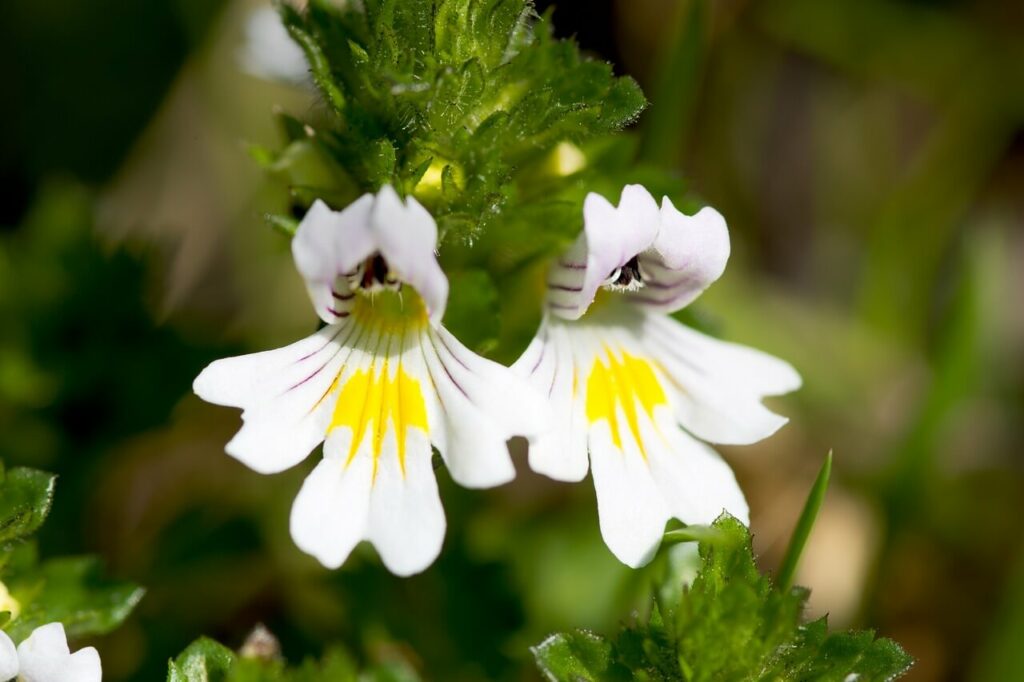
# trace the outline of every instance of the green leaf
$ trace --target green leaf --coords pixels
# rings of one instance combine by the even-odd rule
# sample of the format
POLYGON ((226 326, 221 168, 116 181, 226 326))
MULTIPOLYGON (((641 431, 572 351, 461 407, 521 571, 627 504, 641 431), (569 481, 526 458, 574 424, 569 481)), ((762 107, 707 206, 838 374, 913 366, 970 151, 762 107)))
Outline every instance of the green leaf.
POLYGON ((533 650, 541 670, 551 681, 634 679, 695 682, 715 680, 832 680, 842 682, 853 675, 862 682, 891 680, 905 672, 913 661, 894 641, 876 638, 872 632, 829 633, 824 618, 805 625, 800 622, 808 594, 805 589, 778 589, 756 568, 746 527, 726 515, 713 524, 713 539, 700 544, 701 568, 692 584, 681 591, 659 588, 660 595, 678 595, 675 602, 657 601, 649 618, 627 627, 610 641, 587 632, 554 635, 533 650))
POLYGON ((617 665, 614 658, 611 644, 601 636, 585 631, 578 631, 570 633, 555 634, 531 649, 537 663, 544 675, 551 681, 568 680, 575 682, 599 682, 630 679, 628 669, 617 665))
POLYGON ((19 641, 41 625, 56 621, 63 623, 70 637, 103 634, 119 626, 135 607, 144 594, 144 589, 130 583, 103 578, 99 561, 92 557, 70 557, 50 560, 35 568, 24 565, 17 567, 13 575, 4 577, 12 594, 22 605, 22 613, 10 622, 6 630, 15 641, 19 641))
POLYGON ((780 587, 785 590, 792 586, 798 562, 823 502, 830 478, 833 454, 831 450, 827 455, 823 464, 810 491, 780 567, 777 580, 780 587))
POLYGON ((51 507, 56 477, 47 473, 25 468, 16 468, 6 472, 0 466, 0 544, 4 544, 24 537, 34 532, 44 521, 51 507))
POLYGON ((228 678, 228 674, 235 661, 235 655, 228 649, 212 640, 205 638, 201 638, 192 644, 174 660, 169 660, 167 682, 225 682, 228 678))

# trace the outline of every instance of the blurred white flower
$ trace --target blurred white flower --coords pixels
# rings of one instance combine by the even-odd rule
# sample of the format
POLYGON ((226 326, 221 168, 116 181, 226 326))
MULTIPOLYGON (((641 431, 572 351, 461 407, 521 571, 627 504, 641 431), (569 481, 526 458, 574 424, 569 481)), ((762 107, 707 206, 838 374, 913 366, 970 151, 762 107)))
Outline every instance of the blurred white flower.
POLYGON ((90 646, 71 654, 63 625, 55 622, 37 628, 16 648, 8 635, 0 630, 0 680, 15 679, 19 682, 100 682, 102 675, 101 663, 97 650, 90 646))
POLYGON ((309 66, 303 51, 292 39, 277 12, 272 7, 266 6, 252 11, 247 18, 245 25, 244 41, 238 55, 239 62, 243 70, 250 74, 266 80, 277 81, 293 84, 306 84, 310 82, 309 66))
POLYGON ((666 315, 689 304, 723 272, 731 248, 723 216, 708 207, 690 217, 678 211, 666 197, 660 207, 645 188, 635 184, 624 188, 617 208, 597 194, 589 194, 584 203, 584 229, 572 248, 551 266, 548 276, 547 312, 536 338, 512 368, 549 396, 558 426, 530 447, 530 468, 557 480, 580 481, 591 468, 598 499, 599 522, 606 544, 621 561, 635 568, 649 561, 659 546, 666 521, 674 517, 691 524, 710 524, 724 509, 747 524, 749 508, 729 466, 705 442, 747 445, 769 436, 787 421, 761 405, 762 397, 790 392, 800 386, 800 377, 788 363, 746 347, 713 339, 685 326, 666 315))
POLYGON ((505 442, 514 435, 536 436, 546 419, 542 402, 528 383, 504 367, 473 354, 440 325, 447 299, 448 282, 436 259, 437 226, 428 212, 412 197, 403 202, 388 185, 376 195, 365 195, 339 213, 317 200, 303 219, 292 243, 293 255, 318 315, 327 325, 315 334, 286 348, 213 362, 195 381, 194 392, 209 402, 242 408, 244 425, 226 447, 227 452, 260 473, 279 472, 300 462, 323 441, 324 457, 305 482, 293 506, 290 529, 297 545, 329 567, 340 566, 360 539, 370 540, 391 572, 404 576, 424 570, 440 552, 446 525, 431 461, 431 444, 436 446, 456 482, 468 487, 491 487, 507 482, 516 475, 505 442))

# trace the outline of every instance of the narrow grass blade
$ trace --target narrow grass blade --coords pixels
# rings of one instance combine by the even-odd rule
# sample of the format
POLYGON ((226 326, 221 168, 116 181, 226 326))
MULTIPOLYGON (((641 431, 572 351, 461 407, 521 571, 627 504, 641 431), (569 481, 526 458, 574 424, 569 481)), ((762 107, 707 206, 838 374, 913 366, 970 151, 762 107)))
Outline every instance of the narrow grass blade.
POLYGON ((784 591, 789 590, 794 580, 797 565, 824 499, 830 477, 833 453, 829 451, 809 494, 788 546, 777 577, 777 586, 784 591))
POLYGON ((678 164, 690 133, 697 102, 709 40, 710 26, 710 11, 705 0, 694 0, 689 7, 683 7, 679 25, 658 66, 651 98, 652 104, 645 117, 640 157, 649 162, 672 166, 678 164))

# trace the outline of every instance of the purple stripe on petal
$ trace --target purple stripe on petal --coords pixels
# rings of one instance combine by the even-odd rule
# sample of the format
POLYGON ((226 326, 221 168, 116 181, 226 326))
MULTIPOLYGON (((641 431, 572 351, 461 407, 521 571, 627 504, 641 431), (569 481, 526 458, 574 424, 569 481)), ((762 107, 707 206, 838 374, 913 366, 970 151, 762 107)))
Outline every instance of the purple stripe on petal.
POLYGON ((546 357, 548 344, 546 339, 547 335, 545 332, 545 339, 541 345, 541 350, 538 356, 537 360, 531 369, 530 372, 531 375, 535 374, 542 362, 545 357, 546 357))
MULTIPOLYGON (((342 351, 346 349, 346 345, 359 325, 349 325, 340 328, 336 334, 325 344, 324 348, 331 343, 340 335, 342 331, 348 330, 349 334, 338 345, 338 347, 332 355, 319 367, 300 381, 294 384, 281 393, 279 397, 303 385, 312 379, 325 369, 342 351)), ((351 354, 352 348, 348 348, 351 354)))
POLYGON ((293 364, 298 364, 318 354, 328 347, 333 342, 337 339, 337 337, 348 327, 340 326, 333 336, 326 340, 322 346, 293 362, 293 364))
POLYGON ((466 399, 472 401, 468 394, 465 390, 454 377, 448 368, 442 356, 438 351, 437 347, 434 342, 434 340, 431 336, 430 342, 439 363, 450 381, 466 399))
POLYGON ((437 337, 448 353, 452 357, 465 369, 468 371, 472 371, 451 349, 444 337, 440 334, 438 334, 437 337))
POLYGON ((548 281, 547 286, 552 289, 563 291, 576 293, 581 292, 583 288, 582 285, 578 286, 571 286, 563 285, 555 283, 548 281))

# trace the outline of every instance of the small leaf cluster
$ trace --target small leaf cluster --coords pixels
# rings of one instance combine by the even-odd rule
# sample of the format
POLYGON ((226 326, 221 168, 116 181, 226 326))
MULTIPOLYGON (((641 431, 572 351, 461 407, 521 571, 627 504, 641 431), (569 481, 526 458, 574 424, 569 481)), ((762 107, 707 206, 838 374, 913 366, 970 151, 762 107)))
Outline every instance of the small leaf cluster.
POLYGON ((40 560, 36 546, 29 536, 41 526, 51 508, 56 476, 31 469, 17 468, 6 471, 0 463, 0 579, 17 604, 18 612, 4 611, 1 616, 3 629, 17 643, 38 627, 51 622, 62 622, 70 638, 107 633, 120 625, 142 597, 144 590, 130 583, 110 580, 103 576, 99 562, 94 557, 68 557, 40 560))
POLYGON ((167 682, 418 682, 419 678, 403 661, 395 661, 381 664, 361 670, 344 651, 337 649, 328 652, 320 662, 308 660, 298 666, 289 667, 279 658, 268 660, 262 658, 243 656, 208 638, 202 638, 193 643, 176 658, 169 662, 167 682))
POLYGON ((443 238, 473 239, 501 213, 525 201, 520 177, 560 143, 579 143, 618 130, 635 119, 647 103, 633 79, 614 77, 608 64, 582 57, 574 43, 554 39, 549 20, 536 15, 531 0, 366 0, 357 4, 313 0, 303 13, 286 4, 279 5, 285 26, 307 55, 314 81, 330 113, 322 124, 286 120, 285 131, 298 148, 284 152, 285 162, 306 156, 311 145, 317 158, 293 175, 293 190, 308 203, 315 196, 342 206, 357 195, 389 183, 424 203, 438 222, 443 238))
POLYGON ((825 617, 806 624, 801 619, 809 592, 801 587, 782 591, 756 569, 748 530, 732 517, 723 517, 712 526, 716 533, 700 545, 701 569, 691 585, 681 590, 671 584, 658 589, 650 617, 628 626, 612 639, 584 631, 556 634, 532 649, 540 669, 549 680, 567 682, 645 680, 664 682, 717 680, 772 681, 800 680, 873 682, 896 679, 910 667, 912 660, 894 641, 875 637, 871 631, 829 633, 825 617))

